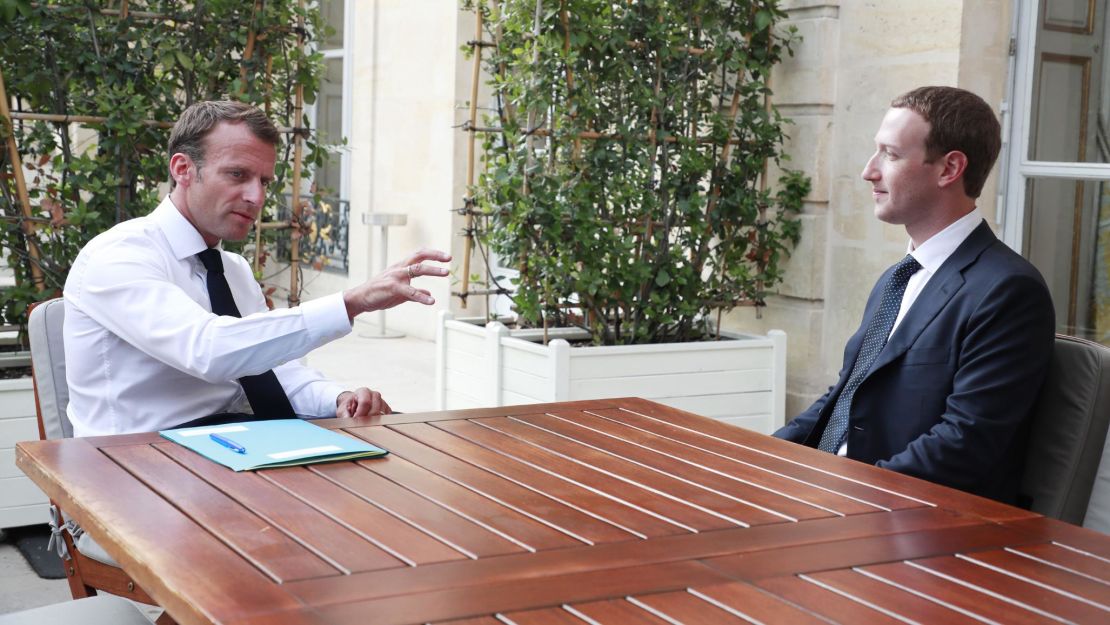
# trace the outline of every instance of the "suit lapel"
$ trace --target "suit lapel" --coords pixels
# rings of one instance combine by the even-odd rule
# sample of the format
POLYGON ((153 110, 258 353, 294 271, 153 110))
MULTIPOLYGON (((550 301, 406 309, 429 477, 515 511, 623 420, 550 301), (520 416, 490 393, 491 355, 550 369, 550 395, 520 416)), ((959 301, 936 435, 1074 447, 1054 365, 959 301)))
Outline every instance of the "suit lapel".
POLYGON ((940 267, 935 275, 931 277, 874 362, 868 374, 889 363, 903 354, 912 346, 921 333, 962 287, 965 281, 963 273, 966 268, 977 260, 983 251, 998 240, 984 220, 940 267))

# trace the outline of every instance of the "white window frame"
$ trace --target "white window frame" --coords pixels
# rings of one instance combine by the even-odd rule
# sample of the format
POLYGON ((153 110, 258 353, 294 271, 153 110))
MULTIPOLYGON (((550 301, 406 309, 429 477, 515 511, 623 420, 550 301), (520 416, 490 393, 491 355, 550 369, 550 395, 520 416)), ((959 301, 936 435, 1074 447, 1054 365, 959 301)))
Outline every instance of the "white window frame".
MULTIPOLYGON (((351 12, 354 7, 354 0, 344 0, 343 47, 335 49, 319 50, 325 60, 338 59, 343 59, 343 82, 342 95, 343 101, 341 125, 342 136, 349 138, 352 130, 352 94, 353 64, 350 52, 353 33, 353 21, 351 12)), ((351 162, 349 150, 345 149, 339 152, 340 164, 340 187, 337 192, 340 199, 350 199, 350 178, 351 162)), ((306 113, 313 122, 314 130, 319 130, 316 107, 315 103, 305 107, 306 113)))
POLYGON ((1003 242, 1020 253, 1024 251, 1024 234, 1026 186, 1029 178, 1059 178, 1071 180, 1110 180, 1110 163, 1088 163, 1039 161, 1029 160, 1033 77, 1035 59, 1037 24, 1039 0, 1015 0, 1012 68, 1011 72, 1010 107, 1004 107, 1004 120, 1009 129, 1003 136, 1008 139, 1008 147, 1004 145, 1003 168, 1005 179, 999 201, 1003 242))

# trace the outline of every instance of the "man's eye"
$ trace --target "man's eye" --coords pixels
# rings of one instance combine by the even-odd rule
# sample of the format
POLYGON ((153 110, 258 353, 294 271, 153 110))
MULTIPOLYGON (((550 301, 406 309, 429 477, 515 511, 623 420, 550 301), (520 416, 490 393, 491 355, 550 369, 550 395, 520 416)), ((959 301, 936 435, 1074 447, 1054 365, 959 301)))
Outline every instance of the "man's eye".
POLYGON ((265 179, 261 179, 261 184, 264 188, 268 188, 271 184, 273 180, 265 179))
POLYGON ((237 179, 242 178, 243 174, 243 172, 238 170, 232 170, 228 172, 230 176, 237 179))

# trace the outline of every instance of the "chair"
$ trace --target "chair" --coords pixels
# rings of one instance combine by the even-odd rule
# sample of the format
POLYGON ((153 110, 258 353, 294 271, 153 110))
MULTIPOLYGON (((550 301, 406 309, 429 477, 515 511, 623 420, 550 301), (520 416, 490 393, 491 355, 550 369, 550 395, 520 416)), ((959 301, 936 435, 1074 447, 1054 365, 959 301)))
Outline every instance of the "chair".
POLYGON ((150 621, 131 603, 121 598, 109 595, 103 595, 50 605, 9 614, 0 615, 0 625, 47 625, 57 623, 80 623, 90 625, 151 625, 150 621))
MULTIPOLYGON (((33 305, 29 313, 28 334, 31 348, 32 372, 40 440, 73 437, 72 427, 66 412, 69 396, 67 383, 62 329, 65 309, 62 298, 56 298, 33 305)), ((51 501, 52 544, 56 544, 66 572, 72 596, 76 599, 95 596, 99 590, 143 603, 157 605, 151 597, 130 578, 109 555, 74 523, 66 518, 55 502, 51 501)), ((167 613, 156 621, 162 625, 175 623, 167 613)))
POLYGON ((1110 450, 1107 432, 1110 421, 1110 348, 1076 337, 1057 335, 1048 377, 1035 406, 1022 490, 1023 494, 1031 498, 1031 511, 1075 524, 1110 533, 1110 450))

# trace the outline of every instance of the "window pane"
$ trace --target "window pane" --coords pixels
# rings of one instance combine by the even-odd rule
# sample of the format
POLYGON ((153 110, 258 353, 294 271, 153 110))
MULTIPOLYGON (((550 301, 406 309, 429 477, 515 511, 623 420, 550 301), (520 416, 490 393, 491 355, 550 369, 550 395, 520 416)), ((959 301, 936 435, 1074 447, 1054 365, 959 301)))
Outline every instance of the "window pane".
MULTIPOLYGON (((339 144, 343 137, 343 58, 325 59, 326 72, 317 100, 317 125, 320 141, 325 144, 339 144)), ((341 154, 337 152, 330 155, 329 162, 317 170, 315 178, 317 189, 329 196, 338 196, 341 190, 341 154)))
POLYGON ((331 35, 325 38, 322 44, 322 49, 340 49, 344 47, 343 33, 344 29, 344 6, 345 0, 320 0, 320 4, 321 14, 325 23, 331 26, 335 32, 331 35))
POLYGON ((1106 24, 1108 0, 1054 0, 1040 3, 1033 79, 1030 158, 1034 160, 1074 162, 1110 162, 1110 151, 1107 139, 1110 128, 1110 64, 1105 62, 1107 30, 1106 24))
POLYGON ((1055 305, 1058 331, 1110 345, 1110 181, 1092 181, 1040 178, 1029 180, 1027 184, 1025 215, 1025 255, 1041 272, 1049 286, 1055 305))

